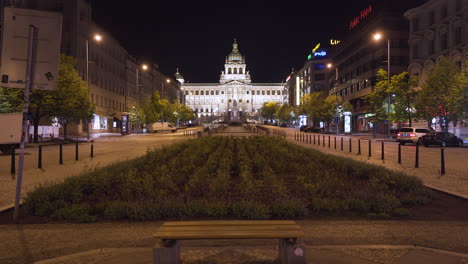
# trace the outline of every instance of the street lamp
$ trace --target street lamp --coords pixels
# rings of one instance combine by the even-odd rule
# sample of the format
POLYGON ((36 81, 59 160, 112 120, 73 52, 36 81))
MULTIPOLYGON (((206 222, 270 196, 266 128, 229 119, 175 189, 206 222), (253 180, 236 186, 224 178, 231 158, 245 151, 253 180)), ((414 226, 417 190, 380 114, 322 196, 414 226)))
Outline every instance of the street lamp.
MULTIPOLYGON (((387 38, 387 95, 388 93, 387 100, 387 115, 388 119, 389 119, 390 109, 390 62, 390 40, 391 39, 387 38)), ((375 41, 379 41, 383 38, 382 34, 378 33, 374 33, 373 37, 375 41)), ((391 120, 387 120, 387 138, 390 138, 390 121, 391 120)))
MULTIPOLYGON (((88 97, 90 93, 90 87, 89 68, 89 63, 90 65, 89 56, 89 41, 87 38, 85 42, 86 52, 86 79, 88 90, 88 97)), ((102 36, 101 35, 96 33, 97 34, 94 34, 93 38, 96 42, 100 42, 102 40, 102 36)), ((89 140, 90 132, 89 124, 87 119, 86 117, 85 123, 86 121, 87 131, 87 140, 89 140)))

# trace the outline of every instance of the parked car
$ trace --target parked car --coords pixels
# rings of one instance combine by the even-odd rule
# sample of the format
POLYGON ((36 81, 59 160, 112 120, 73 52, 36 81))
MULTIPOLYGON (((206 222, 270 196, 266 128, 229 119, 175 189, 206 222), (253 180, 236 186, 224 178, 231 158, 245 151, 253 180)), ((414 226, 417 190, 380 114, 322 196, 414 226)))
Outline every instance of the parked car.
POLYGON ((404 145, 407 143, 413 143, 417 144, 422 142, 421 141, 422 136, 432 131, 426 128, 405 127, 402 128, 401 128, 397 134, 397 138, 398 142, 402 145, 404 145))
POLYGON ((464 143, 462 139, 449 132, 432 132, 422 136, 422 140, 421 142, 426 148, 430 145, 437 145, 442 147, 451 146, 455 146, 462 147, 464 143))
POLYGON ((305 132, 305 130, 306 130, 310 127, 306 125, 302 125, 299 129, 301 132, 305 132))
POLYGON ((312 133, 319 133, 321 132, 320 128, 310 127, 308 127, 305 132, 312 133))

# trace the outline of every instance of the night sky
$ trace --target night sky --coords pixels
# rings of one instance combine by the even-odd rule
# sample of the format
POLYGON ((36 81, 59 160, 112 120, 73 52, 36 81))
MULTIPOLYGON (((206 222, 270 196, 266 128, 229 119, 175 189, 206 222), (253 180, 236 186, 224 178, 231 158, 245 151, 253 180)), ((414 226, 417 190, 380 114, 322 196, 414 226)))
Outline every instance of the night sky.
POLYGON ((110 33, 133 55, 139 59, 158 64, 164 74, 174 74, 177 66, 186 80, 192 83, 205 82, 218 82, 225 58, 232 49, 233 38, 237 39, 240 51, 246 58, 247 68, 250 72, 253 82, 283 82, 293 67, 301 68, 312 48, 319 42, 328 43, 330 38, 339 38, 342 33, 348 31, 348 22, 375 0, 361 0, 289 1, 242 1, 136 1, 92 0, 93 17, 96 22, 110 33))

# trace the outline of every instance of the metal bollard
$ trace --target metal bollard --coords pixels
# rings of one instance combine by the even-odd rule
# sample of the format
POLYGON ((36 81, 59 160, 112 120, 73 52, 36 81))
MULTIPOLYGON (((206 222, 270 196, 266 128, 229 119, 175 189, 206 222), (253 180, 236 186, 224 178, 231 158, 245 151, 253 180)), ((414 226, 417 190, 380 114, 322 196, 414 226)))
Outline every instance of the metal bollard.
POLYGON ((323 147, 325 147, 325 135, 324 134, 322 139, 323 141, 323 147))
POLYGON ((361 141, 362 140, 358 139, 358 155, 361 155, 361 141))
POLYGON ((314 142, 313 142, 315 146, 316 142, 316 135, 314 135, 314 142))
POLYGON ((42 145, 39 145, 38 156, 38 168, 41 169, 42 167, 42 145))
POLYGON ((368 156, 371 157, 372 156, 371 153, 371 140, 369 140, 368 151, 368 156))
POLYGON ((381 144, 381 160, 384 160, 384 141, 382 141, 381 144))
POLYGON ((15 174, 16 172, 15 154, 15 151, 14 148, 11 154, 11 167, 10 172, 11 174, 15 174))
POLYGON ((445 173, 445 161, 444 148, 441 148, 441 174, 444 175, 445 173))
POLYGON ((349 151, 351 154, 352 150, 352 138, 349 138, 349 151))
POLYGON ((337 147, 337 141, 335 136, 334 138, 334 148, 336 151, 337 147))
POLYGON ((318 141, 317 142, 319 147, 321 144, 320 139, 320 135, 317 135, 318 141))
POLYGON ((62 144, 59 144, 59 164, 63 164, 63 148, 62 144))
POLYGON ((343 151, 343 143, 344 139, 342 137, 341 139, 341 151, 343 151))
POLYGON ((94 156, 94 150, 93 141, 91 141, 91 148, 90 157, 93 158, 94 156))
POLYGON ((419 168, 419 144, 416 144, 416 153, 415 164, 415 168, 419 168))
POLYGON ((331 146, 331 138, 332 137, 328 136, 328 148, 332 147, 331 146))
POLYGON ((75 160, 79 160, 79 153, 78 146, 78 142, 76 142, 75 147, 75 160))
POLYGON ((401 163, 401 146, 402 145, 398 144, 398 163, 401 163))

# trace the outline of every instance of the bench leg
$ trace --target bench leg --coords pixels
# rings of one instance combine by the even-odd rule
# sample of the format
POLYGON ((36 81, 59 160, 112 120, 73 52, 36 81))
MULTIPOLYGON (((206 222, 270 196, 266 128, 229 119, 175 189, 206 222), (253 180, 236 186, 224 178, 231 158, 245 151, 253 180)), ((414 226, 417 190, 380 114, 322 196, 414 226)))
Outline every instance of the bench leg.
POLYGON ((282 264, 306 264, 305 248, 306 247, 297 245, 296 240, 294 239, 281 239, 280 241, 279 252, 280 250, 279 255, 281 263, 282 264))
POLYGON ((179 262, 179 258, 180 242, 177 240, 173 240, 171 241, 160 241, 153 249, 153 264, 178 264, 179 262))

